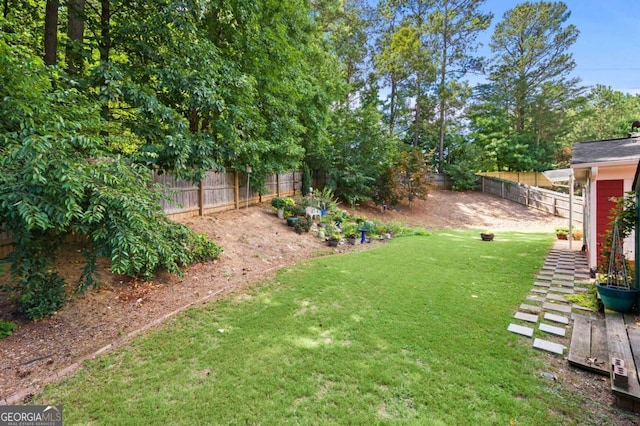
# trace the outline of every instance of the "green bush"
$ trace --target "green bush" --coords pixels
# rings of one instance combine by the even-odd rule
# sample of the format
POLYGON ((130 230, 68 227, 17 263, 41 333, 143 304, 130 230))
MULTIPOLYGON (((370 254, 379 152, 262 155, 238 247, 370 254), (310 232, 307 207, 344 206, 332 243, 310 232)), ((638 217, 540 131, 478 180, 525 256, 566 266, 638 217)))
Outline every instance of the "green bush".
POLYGON ((293 216, 297 217, 306 215, 305 207, 297 204, 293 204, 295 205, 290 205, 285 208, 285 215, 289 216, 293 216))
POLYGON ((0 339, 4 338, 11 335, 13 332, 18 326, 16 323, 8 321, 2 320, 0 320, 0 339))
POLYGON ((55 312, 64 306, 66 299, 66 293, 64 283, 64 279, 54 272, 41 273, 39 271, 32 275, 25 277, 20 284, 20 293, 18 299, 18 312, 33 320, 39 320, 55 312))
POLYGON ((221 250, 214 242, 196 234, 186 227, 170 221, 160 208, 161 190, 153 191, 148 163, 134 156, 126 158, 111 149, 106 123, 101 118, 100 105, 74 89, 65 89, 63 82, 54 80, 38 58, 26 56, 19 47, 9 45, 0 37, 0 169, 0 225, 13 236, 14 251, 7 257, 11 264, 11 284, 17 295, 19 312, 33 319, 39 319, 60 309, 66 301, 65 283, 55 270, 55 255, 69 234, 86 237, 88 247, 84 254, 86 262, 78 289, 82 291, 95 282, 97 257, 104 256, 111 260, 112 272, 149 278, 159 267, 180 274, 180 267, 193 262, 217 257, 221 250))
POLYGON ((313 222, 311 219, 304 217, 306 218, 301 218, 297 221, 295 223, 293 228, 296 233, 301 234, 304 232, 309 232, 310 229, 313 222))
POLYGON ((283 209, 294 204, 294 200, 292 198, 288 197, 275 197, 271 199, 271 206, 277 209, 283 209))

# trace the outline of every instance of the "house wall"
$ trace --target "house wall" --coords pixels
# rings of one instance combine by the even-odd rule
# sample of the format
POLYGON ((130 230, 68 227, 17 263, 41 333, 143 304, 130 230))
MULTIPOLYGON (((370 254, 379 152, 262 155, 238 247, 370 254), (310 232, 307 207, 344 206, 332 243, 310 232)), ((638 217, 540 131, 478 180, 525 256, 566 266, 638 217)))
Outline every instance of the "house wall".
MULTIPOLYGON (((587 246, 589 267, 597 267, 597 257, 599 252, 597 242, 597 231, 596 233, 598 219, 597 204, 597 181, 606 181, 623 180, 623 193, 632 190, 637 164, 615 164, 613 165, 603 165, 591 167, 588 177, 587 192, 589 200, 584 204, 588 210, 585 215, 588 219, 585 220, 586 227, 585 232, 585 239, 587 246)), ((624 252, 628 259, 633 260, 635 251, 635 239, 633 234, 624 240, 624 252)))

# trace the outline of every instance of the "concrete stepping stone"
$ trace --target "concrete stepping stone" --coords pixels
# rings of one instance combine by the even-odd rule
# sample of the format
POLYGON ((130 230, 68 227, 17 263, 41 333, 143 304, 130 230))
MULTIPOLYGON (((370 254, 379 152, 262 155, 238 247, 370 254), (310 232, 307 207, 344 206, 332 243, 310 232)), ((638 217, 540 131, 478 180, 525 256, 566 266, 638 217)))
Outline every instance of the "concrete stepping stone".
POLYGON ((536 295, 527 295, 526 298, 526 300, 537 302, 543 302, 546 300, 544 296, 536 295))
POLYGON ((535 293, 542 294, 546 294, 549 292, 545 289, 541 288, 533 288, 531 291, 535 293))
POLYGON ((571 306, 557 303, 548 302, 544 302, 542 306, 545 310, 551 310, 566 313, 571 313, 571 306))
POLYGON ((583 306, 575 304, 573 304, 572 307, 573 309, 580 310, 588 312, 592 312, 592 310, 590 308, 583 306))
POLYGON ((527 304, 524 304, 524 303, 520 305, 519 310, 522 311, 537 314, 541 312, 541 308, 540 306, 536 306, 527 304))
POLYGON ((520 312, 516 312, 516 313, 513 318, 519 319, 524 321, 536 323, 538 320, 538 315, 528 313, 520 312))
POLYGON ((565 337, 566 333, 566 329, 565 328, 553 326, 545 323, 540 323, 539 326, 539 330, 540 330, 547 333, 553 334, 559 336, 565 337))
POLYGON ((544 314, 543 318, 550 321, 567 325, 568 323, 569 325, 569 318, 564 316, 559 315, 550 313, 549 314, 548 312, 544 314))
POLYGON ((535 283, 534 281, 534 286, 543 287, 550 287, 551 284, 548 282, 536 281, 535 283))
POLYGON ((551 285, 565 287, 573 287, 574 285, 573 281, 571 280, 559 280, 554 278, 551 282, 551 285))
POLYGON ((549 291, 558 293, 569 294, 573 294, 574 292, 574 288, 564 287, 551 287, 550 286, 549 291))
POLYGON ((557 354, 562 355, 566 347, 563 345, 559 344, 539 338, 535 338, 533 343, 533 347, 537 349, 545 350, 545 351, 557 354))
POLYGON ((534 330, 534 329, 529 327, 518 325, 511 323, 508 327, 508 331, 528 337, 532 337, 534 330))
POLYGON ((556 301, 563 302, 567 302, 567 301, 566 297, 560 294, 549 293, 546 295, 546 299, 554 300, 556 301))
POLYGON ((573 275, 557 274, 555 276, 554 274, 552 281, 566 282, 573 283, 574 281, 574 277, 573 275))
POLYGON ((588 290, 588 288, 582 287, 574 287, 574 290, 580 292, 587 292, 588 290))

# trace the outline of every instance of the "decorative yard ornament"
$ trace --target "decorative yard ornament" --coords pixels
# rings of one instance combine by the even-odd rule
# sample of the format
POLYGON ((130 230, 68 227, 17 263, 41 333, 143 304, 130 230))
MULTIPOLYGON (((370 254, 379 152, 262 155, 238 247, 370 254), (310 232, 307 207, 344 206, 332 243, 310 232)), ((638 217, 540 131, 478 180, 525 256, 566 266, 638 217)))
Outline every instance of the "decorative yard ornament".
POLYGON ((611 252, 609 260, 609 264, 607 274, 607 286, 622 289, 630 289, 628 273, 619 230, 618 221, 616 220, 614 224, 611 252))

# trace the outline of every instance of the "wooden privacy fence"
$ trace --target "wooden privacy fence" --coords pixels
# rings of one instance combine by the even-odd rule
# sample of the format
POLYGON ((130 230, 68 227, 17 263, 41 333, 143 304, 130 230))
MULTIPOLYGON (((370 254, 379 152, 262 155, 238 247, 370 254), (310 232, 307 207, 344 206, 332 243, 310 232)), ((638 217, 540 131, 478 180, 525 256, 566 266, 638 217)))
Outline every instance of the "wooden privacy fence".
POLYGON ((544 187, 551 188, 553 184, 543 173, 539 172, 482 172, 477 175, 490 177, 521 183, 527 185, 538 187, 544 187))
MULTIPOLYGON (((482 192, 492 194, 554 215, 560 217, 568 218, 570 203, 568 194, 531 186, 516 182, 507 181, 492 177, 484 176, 480 176, 480 183, 482 192)), ((583 209, 584 201, 583 197, 574 195, 573 206, 573 220, 577 223, 583 223, 583 209)))
POLYGON ((266 186, 268 195, 261 195, 256 191, 252 189, 251 178, 250 174, 235 171, 221 172, 209 171, 203 180, 197 184, 188 181, 178 180, 170 175, 153 173, 153 181, 162 185, 167 200, 161 201, 161 206, 167 215, 174 219, 196 216, 201 216, 220 211, 235 209, 267 201, 276 196, 289 196, 301 194, 301 188, 302 172, 297 171, 267 176, 266 186))
MULTIPOLYGON (((236 209, 266 201, 276 196, 292 196, 301 193, 302 172, 297 171, 268 176, 266 184, 268 195, 262 196, 252 188, 250 174, 235 171, 221 172, 209 171, 204 179, 197 184, 187 181, 179 180, 168 174, 151 173, 154 182, 162 185, 166 200, 161 200, 161 207, 170 218, 176 219, 209 214, 215 212, 236 209)), ((11 234, 7 232, 0 232, 0 258, 12 251, 12 241, 11 234)))

